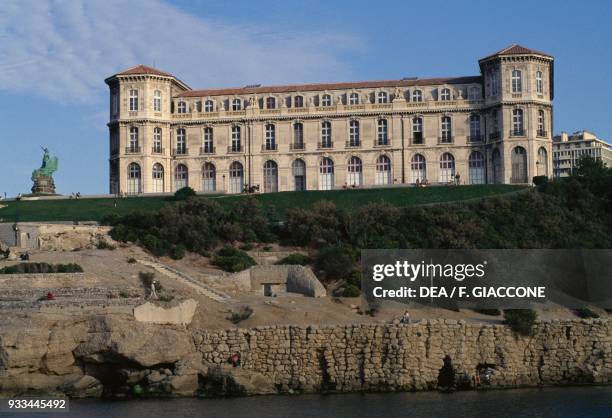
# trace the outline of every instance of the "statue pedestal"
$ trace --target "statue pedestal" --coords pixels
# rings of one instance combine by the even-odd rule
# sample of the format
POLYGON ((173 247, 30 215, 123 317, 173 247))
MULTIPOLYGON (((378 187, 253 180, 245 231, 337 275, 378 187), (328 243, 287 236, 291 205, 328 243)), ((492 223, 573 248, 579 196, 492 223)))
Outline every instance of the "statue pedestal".
POLYGON ((31 189, 33 194, 55 194, 55 186, 53 178, 50 176, 39 175, 33 179, 34 183, 31 189))

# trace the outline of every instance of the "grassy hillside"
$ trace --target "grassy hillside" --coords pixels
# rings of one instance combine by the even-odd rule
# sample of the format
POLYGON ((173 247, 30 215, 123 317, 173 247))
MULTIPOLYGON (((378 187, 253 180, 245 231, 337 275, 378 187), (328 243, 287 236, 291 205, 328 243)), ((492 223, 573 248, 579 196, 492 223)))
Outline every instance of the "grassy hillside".
MULTIPOLYGON (((401 207, 475 199, 520 190, 523 186, 501 185, 479 185, 475 186, 455 186, 420 188, 396 188, 295 192, 288 192, 254 195, 265 206, 273 206, 278 217, 282 216, 287 208, 294 207, 307 208, 317 201, 326 200, 332 201, 340 208, 357 208, 373 202, 386 202, 394 206, 401 207)), ((156 210, 167 204, 174 204, 166 197, 132 197, 123 199, 104 198, 96 199, 19 201, 1 203, 7 206, 0 209, 0 222, 29 221, 99 221, 103 216, 111 214, 124 215, 136 210, 147 211, 156 210)), ((244 199, 244 195, 219 195, 221 196, 201 197, 201 199, 214 199, 222 206, 227 208, 239 200, 244 199)))

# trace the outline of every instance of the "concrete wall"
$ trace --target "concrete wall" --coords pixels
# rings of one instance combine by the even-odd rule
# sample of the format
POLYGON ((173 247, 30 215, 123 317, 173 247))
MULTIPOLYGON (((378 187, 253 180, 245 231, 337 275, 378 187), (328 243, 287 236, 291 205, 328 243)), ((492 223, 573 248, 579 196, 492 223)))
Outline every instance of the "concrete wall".
POLYGON ((202 353, 204 361, 211 364, 224 364, 232 353, 240 352, 243 370, 264 375, 282 390, 316 391, 323 389, 342 391, 381 390, 424 390, 436 387, 438 374, 446 355, 450 356, 459 375, 473 376, 479 364, 489 363, 496 368, 490 380, 493 387, 507 387, 587 383, 604 384, 612 381, 612 354, 609 321, 599 320, 544 321, 537 324, 534 337, 516 337, 509 328, 501 325, 472 324, 453 320, 432 320, 410 325, 370 324, 339 326, 270 326, 251 329, 236 329, 215 331, 201 330, 194 331, 195 348, 202 353))

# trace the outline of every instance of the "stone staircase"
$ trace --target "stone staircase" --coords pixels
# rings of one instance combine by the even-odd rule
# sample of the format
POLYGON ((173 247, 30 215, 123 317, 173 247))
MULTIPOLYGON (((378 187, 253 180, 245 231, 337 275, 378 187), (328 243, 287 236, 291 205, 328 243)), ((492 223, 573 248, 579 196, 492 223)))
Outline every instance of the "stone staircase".
POLYGON ((233 301, 230 296, 205 284, 200 281, 189 276, 169 266, 152 261, 139 259, 138 262, 153 269, 194 289, 198 293, 203 295, 219 303, 228 303, 233 301))

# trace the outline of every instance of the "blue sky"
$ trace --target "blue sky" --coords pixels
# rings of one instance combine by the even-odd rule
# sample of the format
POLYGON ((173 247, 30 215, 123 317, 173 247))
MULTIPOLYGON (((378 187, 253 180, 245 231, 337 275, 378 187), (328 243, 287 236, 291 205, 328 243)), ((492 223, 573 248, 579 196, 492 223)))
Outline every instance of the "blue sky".
POLYGON ((55 177, 59 193, 108 193, 107 89, 103 78, 141 62, 173 73, 193 87, 241 86, 245 84, 388 79, 407 77, 478 75, 477 60, 514 42, 555 55, 555 132, 589 129, 610 142, 612 137, 610 94, 612 83, 612 2, 606 0, 577 2, 539 1, 494 2, 490 1, 247 1, 75 0, 55 1, 33 0, 1 0, 0 11, 0 191, 11 195, 29 191, 31 171, 39 166, 42 153, 39 146, 44 145, 60 158, 60 168, 55 177))

